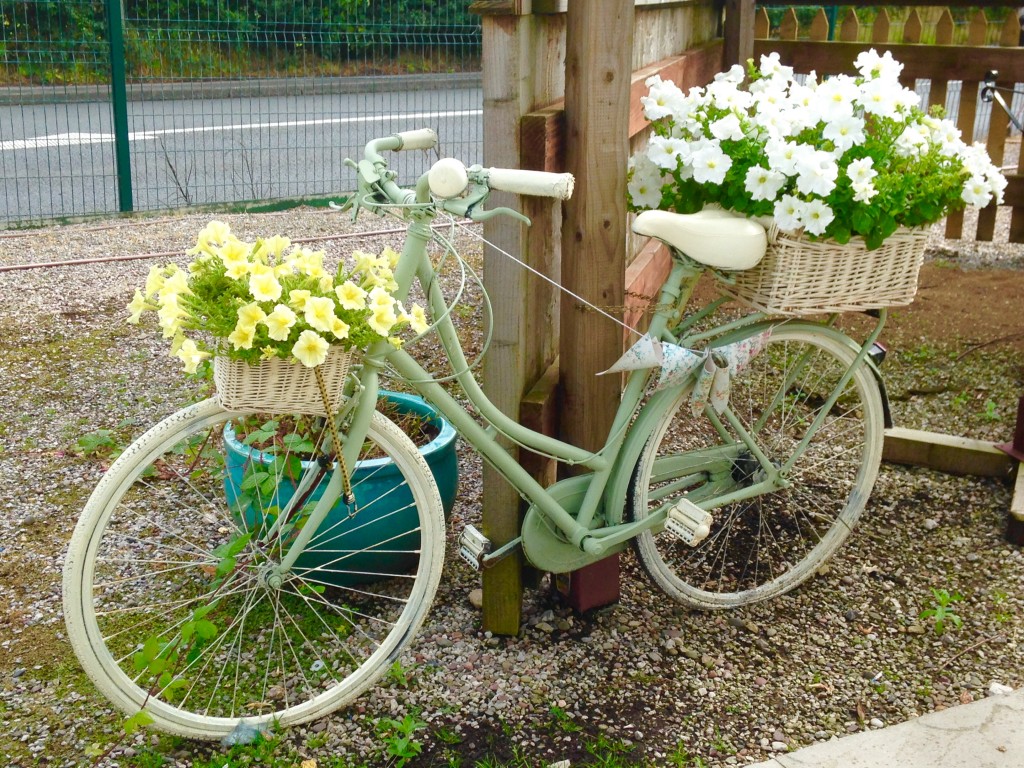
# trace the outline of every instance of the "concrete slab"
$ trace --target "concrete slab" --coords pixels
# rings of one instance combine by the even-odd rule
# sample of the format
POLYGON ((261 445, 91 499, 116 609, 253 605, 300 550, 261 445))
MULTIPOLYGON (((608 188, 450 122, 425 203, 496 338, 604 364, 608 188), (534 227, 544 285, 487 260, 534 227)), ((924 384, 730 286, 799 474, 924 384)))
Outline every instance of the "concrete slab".
POLYGON ((818 744, 753 765, 747 768, 933 768, 940 765, 944 768, 1021 768, 1024 764, 1024 687, 1007 695, 990 696, 982 700, 926 715, 911 721, 818 744))

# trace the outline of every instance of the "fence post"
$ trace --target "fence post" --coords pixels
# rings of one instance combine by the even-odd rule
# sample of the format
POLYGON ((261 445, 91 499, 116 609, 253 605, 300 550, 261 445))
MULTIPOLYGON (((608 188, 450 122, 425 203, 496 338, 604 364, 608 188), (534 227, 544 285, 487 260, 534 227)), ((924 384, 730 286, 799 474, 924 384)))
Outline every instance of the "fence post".
POLYGON ((128 131, 126 79, 124 46, 122 0, 107 0, 106 6, 110 56, 111 88, 111 104, 114 130, 115 160, 117 179, 119 210, 123 212, 133 211, 133 194, 131 178, 131 164, 128 131))
MULTIPOLYGON (((570 292, 596 305, 618 313, 624 304, 627 224, 625 201, 629 119, 634 5, 613 0, 568 3, 566 35, 566 167, 577 176, 574 196, 565 203, 562 233, 562 283, 570 292)), ((622 354, 622 329, 592 313, 571 294, 565 294, 561 303, 560 361, 564 395, 560 427, 564 440, 587 449, 598 450, 608 436, 620 394, 620 379, 614 376, 597 377, 593 374, 606 369, 622 354)), ((616 556, 590 566, 588 596, 576 596, 581 610, 618 599, 618 560, 616 556)))

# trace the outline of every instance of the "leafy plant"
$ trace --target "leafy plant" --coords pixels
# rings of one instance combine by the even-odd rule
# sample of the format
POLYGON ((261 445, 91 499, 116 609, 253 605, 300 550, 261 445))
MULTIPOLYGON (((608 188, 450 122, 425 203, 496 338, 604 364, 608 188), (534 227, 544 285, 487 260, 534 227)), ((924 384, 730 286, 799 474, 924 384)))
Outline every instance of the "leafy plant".
POLYGON ((172 354, 182 360, 185 372, 192 373, 210 356, 219 355, 253 365, 264 359, 296 360, 309 369, 323 364, 332 346, 348 349, 362 349, 385 339, 398 346, 402 341, 394 334, 407 326, 419 334, 430 328, 423 307, 412 305, 408 312, 392 294, 396 287, 393 271, 399 255, 387 247, 379 256, 356 251, 351 269, 341 263, 333 273, 324 268, 324 252, 294 246, 287 237, 277 236, 241 242, 224 222, 212 221, 202 230, 189 254, 196 257, 184 271, 173 263, 151 268, 143 289, 137 289, 128 307, 130 323, 138 323, 145 312, 156 313, 163 336, 171 341, 172 354))
POLYGON ((950 607, 953 603, 961 601, 963 597, 955 592, 951 594, 946 589, 933 589, 931 589, 934 599, 933 606, 920 612, 919 618, 923 620, 931 620, 936 634, 942 635, 946 628, 947 622, 958 628, 962 625, 962 618, 950 607))
POLYGON ((77 447, 82 454, 88 457, 98 458, 111 456, 118 448, 114 433, 111 429, 98 429, 80 436, 77 441, 77 447))
POLYGON ((403 688, 409 688, 413 681, 413 668, 407 668, 403 666, 400 660, 395 660, 389 669, 387 675, 388 679, 397 686, 403 688))
POLYGON ((1001 198, 1007 182, 982 148, 967 145, 952 122, 921 112, 919 96, 899 83, 903 66, 888 53, 862 52, 855 63, 860 76, 840 75, 797 82, 792 68, 781 64, 777 53, 761 57, 759 70, 750 61, 747 73, 737 64, 705 88, 694 88, 684 94, 676 85, 657 76, 648 79, 649 95, 641 99, 655 133, 646 149, 633 157, 628 190, 633 209, 658 208, 690 214, 712 204, 742 215, 772 218, 781 230, 847 242, 854 236, 862 236, 868 248, 876 248, 900 227, 921 227, 969 205, 981 207, 1001 198), (746 76, 751 82, 747 90, 739 88, 746 76))
POLYGON ((414 733, 418 730, 426 728, 427 724, 412 715, 406 715, 401 721, 391 718, 386 718, 377 722, 376 731, 383 741, 384 749, 384 755, 389 759, 389 764, 400 768, 416 757, 422 752, 423 744, 414 738, 414 733))

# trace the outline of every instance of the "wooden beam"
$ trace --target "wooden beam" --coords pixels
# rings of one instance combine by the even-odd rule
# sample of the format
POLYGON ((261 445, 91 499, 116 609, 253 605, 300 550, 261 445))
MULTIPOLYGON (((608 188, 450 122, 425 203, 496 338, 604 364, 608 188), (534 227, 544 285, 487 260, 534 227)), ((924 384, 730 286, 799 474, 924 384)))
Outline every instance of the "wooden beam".
POLYGON ((755 15, 756 6, 754 0, 725 0, 724 53, 724 66, 729 67, 735 64, 743 65, 753 54, 754 39, 756 22, 755 15))
POLYGON ((1024 59, 1020 49, 979 46, 958 46, 953 49, 943 46, 929 46, 897 44, 795 41, 784 40, 757 40, 755 44, 755 57, 777 50, 783 63, 794 67, 798 73, 814 70, 820 74, 856 73, 853 63, 859 53, 874 47, 879 52, 888 51, 904 65, 903 76, 910 78, 977 81, 988 70, 999 70, 1001 82, 1024 82, 1024 59))
MULTIPOLYGON (((631 139, 650 125, 643 115, 640 97, 647 95, 646 79, 658 74, 663 80, 670 80, 684 90, 696 85, 707 85, 723 68, 723 41, 717 40, 693 48, 681 55, 669 57, 636 71, 631 77, 629 100, 629 115, 628 134, 631 139)), ((565 172, 565 99, 522 116, 520 127, 521 148, 520 167, 525 169, 565 172)))
POLYGON ((1019 546, 1024 544, 1024 463, 1016 461, 1016 479, 1010 505, 1006 533, 1007 540, 1019 546))
MULTIPOLYGON (((624 321, 630 327, 641 331, 646 330, 647 323, 643 321, 647 308, 657 300, 660 289, 671 270, 672 262, 669 250, 661 241, 651 237, 626 270, 625 314, 624 321)), ((632 343, 627 329, 622 329, 628 343, 632 343)))
MULTIPOLYGON (((577 177, 574 195, 563 204, 562 249, 562 284, 575 295, 562 294, 560 317, 560 352, 562 379, 561 438, 588 451, 600 449, 607 439, 621 394, 618 377, 593 375, 610 367, 622 353, 621 328, 591 311, 577 296, 598 307, 619 307, 623 305, 627 239, 626 176, 629 153, 628 132, 631 88, 627 73, 631 72, 634 5, 616 0, 589 0, 569 4, 566 27, 566 166, 577 177)), ((617 556, 613 573, 602 573, 602 582, 586 589, 600 589, 602 598, 618 599, 617 556), (614 582, 614 592, 607 589, 614 582)), ((580 598, 580 605, 591 601, 580 598)))
MULTIPOLYGON (((520 422, 523 426, 545 435, 554 436, 558 434, 558 405, 559 365, 557 357, 543 375, 524 396, 520 405, 520 422)), ((521 449, 520 464, 545 488, 557 480, 557 463, 554 459, 521 449)))
POLYGON ((1014 462, 1009 456, 996 448, 992 443, 937 433, 901 428, 886 429, 883 453, 883 460, 893 463, 921 466, 956 475, 974 475, 996 477, 1007 477, 1014 462))

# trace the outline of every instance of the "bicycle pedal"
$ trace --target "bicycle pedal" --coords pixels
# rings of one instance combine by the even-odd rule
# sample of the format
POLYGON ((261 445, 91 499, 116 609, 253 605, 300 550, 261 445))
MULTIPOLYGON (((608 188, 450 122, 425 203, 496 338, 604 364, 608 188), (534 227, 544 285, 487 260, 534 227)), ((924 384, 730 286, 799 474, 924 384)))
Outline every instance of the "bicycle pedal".
POLYGON ((694 547, 700 544, 710 533, 710 527, 713 521, 713 516, 686 498, 679 500, 669 511, 665 523, 665 529, 688 546, 694 547))
POLYGON ((471 567, 478 571, 482 570, 482 561, 484 556, 492 551, 492 543, 481 532, 472 525, 467 525, 459 536, 459 554, 471 567))

